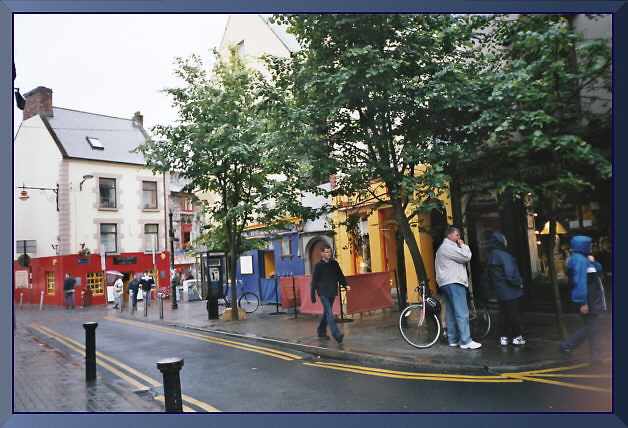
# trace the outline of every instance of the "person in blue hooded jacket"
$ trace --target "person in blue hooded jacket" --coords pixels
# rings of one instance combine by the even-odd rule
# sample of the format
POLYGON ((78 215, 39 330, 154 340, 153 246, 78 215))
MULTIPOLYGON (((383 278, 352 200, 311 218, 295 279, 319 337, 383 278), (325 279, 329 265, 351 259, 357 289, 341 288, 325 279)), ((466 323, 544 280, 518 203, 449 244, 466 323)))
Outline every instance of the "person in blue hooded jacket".
POLYGON ((499 232, 494 232, 490 239, 490 246, 491 250, 487 262, 487 271, 490 284, 494 291, 499 304, 499 318, 500 344, 504 346, 508 345, 511 336, 513 345, 524 345, 526 342, 521 333, 521 325, 519 313, 518 300, 523 294, 523 282, 516 262, 513 256, 506 251, 507 244, 507 240, 503 234, 499 232))
POLYGON ((602 363, 602 338, 600 332, 601 328, 599 314, 606 310, 606 304, 603 287, 600 278, 602 267, 591 254, 591 248, 592 238, 585 236, 573 236, 570 242, 572 254, 567 264, 567 271, 569 282, 572 287, 571 299, 579 308, 579 312, 583 321, 583 326, 575 332, 565 341, 560 346, 560 351, 568 361, 572 351, 588 339, 592 363, 602 363))

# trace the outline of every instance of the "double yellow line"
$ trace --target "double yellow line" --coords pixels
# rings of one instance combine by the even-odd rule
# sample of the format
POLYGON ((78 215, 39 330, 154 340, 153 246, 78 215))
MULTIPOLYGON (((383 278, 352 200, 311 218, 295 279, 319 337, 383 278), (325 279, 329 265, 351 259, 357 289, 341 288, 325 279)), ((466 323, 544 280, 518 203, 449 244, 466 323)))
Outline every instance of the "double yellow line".
POLYGON ((265 347, 248 344, 226 339, 210 336, 206 334, 182 331, 177 329, 154 325, 146 323, 112 317, 105 317, 105 319, 118 322, 150 329, 171 334, 175 334, 186 337, 239 349, 289 361, 303 359, 298 355, 265 347))
MULTIPOLYGON (((138 390, 143 391, 147 390, 151 387, 161 387, 161 383, 129 366, 96 350, 96 363, 107 370, 129 383, 138 390), (135 379, 137 378, 145 382, 143 383, 135 379)), ((63 335, 45 326, 33 324, 29 326, 41 334, 53 339, 80 354, 85 354, 85 346, 81 343, 69 337, 63 335)), ((183 401, 194 405, 202 409, 207 412, 221 412, 218 409, 208 404, 189 396, 182 394, 183 401)), ((184 412, 194 412, 197 410, 185 405, 183 407, 184 412)), ((158 395, 155 399, 164 402, 164 397, 158 395)))

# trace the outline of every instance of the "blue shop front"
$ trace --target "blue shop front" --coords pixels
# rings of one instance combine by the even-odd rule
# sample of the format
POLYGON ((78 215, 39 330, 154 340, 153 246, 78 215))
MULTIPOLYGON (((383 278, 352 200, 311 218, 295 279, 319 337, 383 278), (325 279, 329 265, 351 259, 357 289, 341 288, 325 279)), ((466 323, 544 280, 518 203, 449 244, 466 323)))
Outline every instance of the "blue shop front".
POLYGON ((243 285, 243 291, 251 291, 258 295, 262 303, 276 303, 281 301, 278 278, 286 276, 296 276, 305 274, 305 263, 300 250, 299 233, 299 220, 294 220, 285 229, 268 231, 261 226, 248 228, 244 233, 247 239, 264 239, 268 244, 262 249, 250 251, 240 256, 237 266, 237 281, 243 285))

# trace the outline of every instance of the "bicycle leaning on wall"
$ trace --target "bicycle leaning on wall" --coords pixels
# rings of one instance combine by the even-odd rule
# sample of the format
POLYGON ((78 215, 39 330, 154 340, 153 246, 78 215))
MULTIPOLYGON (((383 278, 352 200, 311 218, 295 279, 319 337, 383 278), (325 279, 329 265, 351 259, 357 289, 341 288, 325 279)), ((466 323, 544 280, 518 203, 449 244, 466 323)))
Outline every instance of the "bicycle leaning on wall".
MULTIPOLYGON (((258 295, 250 291, 244 291, 243 286, 243 282, 240 280, 236 280, 236 293, 237 297, 238 307, 244 309, 246 313, 250 313, 254 312, 258 309, 260 301, 258 295)), ((226 308, 231 308, 230 295, 230 290, 228 285, 225 290, 227 291, 223 294, 223 298, 226 308)))

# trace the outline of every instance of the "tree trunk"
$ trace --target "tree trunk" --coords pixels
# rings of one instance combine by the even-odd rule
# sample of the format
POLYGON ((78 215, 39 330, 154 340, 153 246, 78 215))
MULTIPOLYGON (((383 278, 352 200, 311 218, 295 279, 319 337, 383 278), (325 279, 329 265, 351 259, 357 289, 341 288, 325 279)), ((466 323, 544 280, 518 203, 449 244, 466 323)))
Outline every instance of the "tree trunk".
POLYGON ((554 255, 556 232, 556 220, 553 214, 550 218, 550 227, 547 244, 545 246, 549 272, 554 295, 556 324, 559 334, 564 341, 567 337, 567 332, 564 324, 562 307, 554 259, 554 255))
POLYGON ((402 234, 398 228, 395 233, 396 239, 397 267, 396 266, 397 274, 397 278, 399 309, 401 311, 406 307, 407 303, 407 280, 405 266, 405 261, 404 240, 402 234))
POLYGON ((399 225, 399 229, 403 237, 405 242, 408 246, 419 282, 426 281, 428 280, 425 268, 415 235, 413 233, 400 201, 394 199, 392 202, 395 217, 399 225))
POLYGON ((230 248, 230 255, 228 260, 231 284, 231 288, 230 292, 232 321, 238 321, 238 313, 237 292, 236 277, 237 269, 236 260, 237 262, 236 251, 235 245, 230 248))

